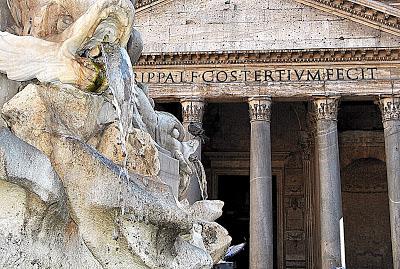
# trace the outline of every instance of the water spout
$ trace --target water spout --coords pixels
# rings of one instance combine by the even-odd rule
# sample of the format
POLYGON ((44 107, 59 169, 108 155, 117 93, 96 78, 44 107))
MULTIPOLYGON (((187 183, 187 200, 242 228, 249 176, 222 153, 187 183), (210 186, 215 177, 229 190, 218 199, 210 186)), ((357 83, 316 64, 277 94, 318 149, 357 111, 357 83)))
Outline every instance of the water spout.
POLYGON ((132 127, 134 111, 134 100, 135 96, 133 91, 134 85, 133 73, 131 63, 128 55, 125 49, 111 44, 102 44, 102 52, 108 84, 108 92, 112 97, 112 103, 116 111, 117 117, 117 122, 119 130, 119 140, 123 159, 122 162, 122 168, 118 177, 119 183, 118 206, 121 210, 116 212, 116 226, 113 232, 113 238, 117 240, 119 236, 117 230, 119 225, 120 219, 125 213, 125 205, 124 196, 129 187, 129 173, 127 167, 128 156, 127 145, 128 134, 132 127))

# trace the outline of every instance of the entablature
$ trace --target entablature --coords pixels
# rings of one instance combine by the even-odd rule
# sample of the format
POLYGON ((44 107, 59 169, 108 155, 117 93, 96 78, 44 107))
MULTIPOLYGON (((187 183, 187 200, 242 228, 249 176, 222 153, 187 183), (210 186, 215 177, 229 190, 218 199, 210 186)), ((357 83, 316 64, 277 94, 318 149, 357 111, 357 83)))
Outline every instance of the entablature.
POLYGON ((159 101, 177 101, 186 97, 198 97, 206 99, 210 102, 227 101, 243 101, 250 97, 260 95, 267 95, 276 98, 305 99, 315 96, 332 95, 359 98, 371 98, 375 96, 400 93, 400 48, 349 48, 345 49, 297 50, 243 51, 143 54, 135 68, 136 80, 148 84, 151 96, 159 101))

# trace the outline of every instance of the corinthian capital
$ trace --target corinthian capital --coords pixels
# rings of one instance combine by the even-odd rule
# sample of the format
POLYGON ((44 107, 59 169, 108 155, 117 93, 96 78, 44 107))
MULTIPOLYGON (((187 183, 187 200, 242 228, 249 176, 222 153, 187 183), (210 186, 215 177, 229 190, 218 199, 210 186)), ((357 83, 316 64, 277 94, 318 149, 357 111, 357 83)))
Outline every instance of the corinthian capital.
POLYGON ((256 96, 258 97, 253 97, 248 99, 249 108, 250 120, 253 121, 265 121, 270 122, 271 110, 271 99, 270 97, 260 96, 256 96))
POLYGON ((390 97, 386 97, 379 100, 379 104, 382 116, 382 120, 383 122, 393 120, 400 120, 400 97, 398 96, 392 96, 390 97))
POLYGON ((339 97, 316 97, 313 101, 313 108, 314 116, 316 120, 329 120, 336 121, 337 119, 338 107, 339 101, 339 97))
POLYGON ((193 98, 186 98, 181 100, 183 122, 184 122, 191 123, 189 122, 198 123, 202 123, 203 116, 204 112, 204 100, 199 98, 193 98))

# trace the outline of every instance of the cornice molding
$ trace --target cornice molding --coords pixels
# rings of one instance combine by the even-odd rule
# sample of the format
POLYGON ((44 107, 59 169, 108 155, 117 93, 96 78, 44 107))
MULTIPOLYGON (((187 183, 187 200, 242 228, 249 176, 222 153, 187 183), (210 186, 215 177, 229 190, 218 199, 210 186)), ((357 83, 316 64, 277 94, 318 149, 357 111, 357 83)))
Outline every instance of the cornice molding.
POLYGON ((136 0, 135 7, 136 13, 138 13, 156 5, 170 1, 172 0, 136 0))
POLYGON ((313 8, 351 20, 361 24, 399 36, 400 36, 400 10, 392 7, 381 2, 370 0, 294 0, 297 2, 313 8))
POLYGON ((400 61, 400 47, 398 48, 357 48, 335 49, 276 50, 254 51, 225 51, 221 52, 215 51, 193 52, 176 52, 146 53, 142 54, 136 66, 167 66, 190 65, 203 65, 226 64, 252 64, 275 63, 307 63, 330 62, 340 62, 395 61, 400 61))

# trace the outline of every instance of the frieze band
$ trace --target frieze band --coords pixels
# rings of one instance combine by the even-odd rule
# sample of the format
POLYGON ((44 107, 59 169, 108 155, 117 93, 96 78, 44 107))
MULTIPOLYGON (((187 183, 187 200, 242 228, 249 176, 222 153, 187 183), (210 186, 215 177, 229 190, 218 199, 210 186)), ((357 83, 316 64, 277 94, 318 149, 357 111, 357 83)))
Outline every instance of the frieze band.
POLYGON ((247 82, 261 83, 270 82, 282 82, 305 81, 342 81, 371 80, 378 79, 378 67, 355 67, 353 68, 331 68, 309 69, 251 69, 249 68, 229 70, 214 69, 202 70, 187 70, 179 71, 175 70, 167 71, 139 71, 135 72, 135 79, 143 83, 173 84, 188 83, 224 83, 247 82))

